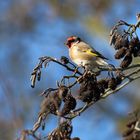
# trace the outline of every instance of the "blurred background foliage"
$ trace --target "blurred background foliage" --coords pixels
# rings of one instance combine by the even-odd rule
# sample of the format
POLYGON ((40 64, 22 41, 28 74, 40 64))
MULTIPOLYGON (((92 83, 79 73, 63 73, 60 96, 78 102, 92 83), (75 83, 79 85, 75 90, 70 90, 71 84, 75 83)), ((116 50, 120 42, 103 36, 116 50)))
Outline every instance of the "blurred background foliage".
MULTIPOLYGON (((68 56, 67 48, 64 45, 66 38, 71 35, 78 35, 92 45, 99 51, 110 59, 110 62, 116 65, 120 64, 113 59, 114 51, 109 45, 109 32, 111 28, 118 20, 122 19, 132 23, 136 23, 136 13, 140 12, 139 6, 140 4, 139 0, 126 0, 128 1, 120 0, 72 0, 1 0, 0 3, 0 79, 0 140, 10 140, 15 139, 19 136, 22 129, 26 128, 30 129, 37 118, 37 114, 39 110, 39 106, 42 98, 38 96, 40 92, 49 87, 54 87, 56 83, 56 80, 60 80, 61 76, 68 73, 65 69, 53 64, 49 65, 48 69, 43 71, 43 75, 41 80, 34 89, 31 89, 30 84, 30 74, 37 63, 39 57, 46 55, 59 58, 63 55, 68 56)), ((78 136, 83 140, 87 139, 90 140, 96 139, 97 140, 109 140, 107 139, 117 140, 121 140, 121 131, 123 128, 127 114, 127 113, 140 106, 139 100, 140 96, 139 91, 140 89, 138 80, 116 94, 111 96, 106 99, 99 102, 87 111, 80 117, 76 118, 73 123, 74 127, 73 135, 78 136)), ((46 128, 46 133, 53 129, 56 125, 56 121, 54 117, 51 117, 46 128)), ((75 89, 75 95, 77 90, 75 89)))

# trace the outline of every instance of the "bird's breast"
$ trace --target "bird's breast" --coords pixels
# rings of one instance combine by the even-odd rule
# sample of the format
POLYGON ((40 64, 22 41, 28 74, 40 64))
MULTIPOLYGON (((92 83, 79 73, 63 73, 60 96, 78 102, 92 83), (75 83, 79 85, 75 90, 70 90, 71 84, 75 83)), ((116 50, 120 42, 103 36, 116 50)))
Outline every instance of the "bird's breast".
POLYGON ((88 55, 87 54, 82 52, 78 50, 76 46, 73 46, 69 51, 69 55, 72 61, 78 65, 82 65, 83 66, 86 64, 90 64, 92 60, 92 63, 95 61, 93 60, 97 58, 95 57, 93 58, 92 56, 88 55))

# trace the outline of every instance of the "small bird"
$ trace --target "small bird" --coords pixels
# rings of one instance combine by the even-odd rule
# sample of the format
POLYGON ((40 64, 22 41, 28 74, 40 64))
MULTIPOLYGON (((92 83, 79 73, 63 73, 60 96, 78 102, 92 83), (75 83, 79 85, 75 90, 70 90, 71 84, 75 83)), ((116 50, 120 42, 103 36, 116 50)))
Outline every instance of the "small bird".
POLYGON ((81 66, 85 68, 85 69, 90 71, 94 71, 94 69, 102 67, 109 67, 109 64, 104 60, 108 60, 108 59, 98 52, 88 44, 86 42, 82 41, 82 39, 76 36, 70 36, 69 38, 68 36, 66 43, 65 43, 69 50, 69 55, 72 61, 78 65, 79 67, 81 66))

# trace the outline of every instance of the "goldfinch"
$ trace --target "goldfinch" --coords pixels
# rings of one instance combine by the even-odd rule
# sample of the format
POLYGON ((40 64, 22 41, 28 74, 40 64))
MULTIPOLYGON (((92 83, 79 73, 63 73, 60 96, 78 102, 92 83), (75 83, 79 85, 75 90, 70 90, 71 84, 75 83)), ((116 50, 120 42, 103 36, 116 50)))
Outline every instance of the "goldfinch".
POLYGON ((90 45, 83 41, 78 37, 74 36, 70 36, 69 38, 68 36, 66 43, 65 43, 69 50, 69 55, 72 61, 80 67, 81 66, 85 68, 87 70, 94 70, 96 68, 104 67, 104 66, 106 67, 110 65, 104 60, 107 60, 107 58, 106 58, 101 54, 91 47, 90 45))

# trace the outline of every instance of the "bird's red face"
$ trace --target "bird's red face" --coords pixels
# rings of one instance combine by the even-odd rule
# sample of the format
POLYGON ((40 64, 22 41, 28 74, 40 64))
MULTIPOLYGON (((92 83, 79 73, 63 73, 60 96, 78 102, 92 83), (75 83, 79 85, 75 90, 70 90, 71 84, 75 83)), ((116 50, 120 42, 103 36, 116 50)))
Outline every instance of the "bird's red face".
POLYGON ((78 43, 82 40, 80 38, 75 36, 70 36, 72 37, 68 37, 66 43, 65 43, 68 48, 72 48, 71 47, 73 43, 78 43))

